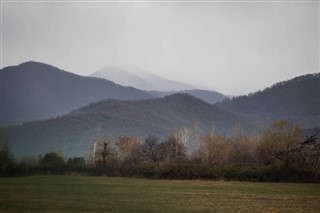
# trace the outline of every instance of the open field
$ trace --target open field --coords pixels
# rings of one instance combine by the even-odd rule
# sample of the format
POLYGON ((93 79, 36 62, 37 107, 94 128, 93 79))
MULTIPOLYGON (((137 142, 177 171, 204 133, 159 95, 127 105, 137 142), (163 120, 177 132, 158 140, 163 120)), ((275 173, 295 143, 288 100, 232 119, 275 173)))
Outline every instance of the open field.
POLYGON ((7 178, 0 178, 0 212, 198 212, 310 212, 319 212, 320 206, 320 184, 263 183, 211 181, 161 180, 136 179, 130 178, 90 177, 80 176, 35 176, 31 177, 7 178))

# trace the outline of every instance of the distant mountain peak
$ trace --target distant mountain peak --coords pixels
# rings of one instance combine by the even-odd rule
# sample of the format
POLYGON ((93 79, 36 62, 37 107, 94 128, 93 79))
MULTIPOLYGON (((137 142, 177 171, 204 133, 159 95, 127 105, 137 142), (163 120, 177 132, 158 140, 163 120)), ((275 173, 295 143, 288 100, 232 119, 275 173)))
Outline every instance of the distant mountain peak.
POLYGON ((152 73, 147 72, 136 68, 129 68, 109 67, 105 68, 91 74, 90 76, 103 78, 114 82, 124 86, 129 86, 144 90, 148 90, 169 91, 176 90, 195 89, 195 87, 191 85, 172 80, 170 80, 152 73))
POLYGON ((320 73, 316 73, 296 77, 290 80, 277 83, 263 90, 244 96, 233 97, 233 98, 217 104, 219 107, 236 112, 259 116, 264 119, 264 123, 267 123, 271 121, 282 119, 288 119, 299 124, 304 128, 312 128, 320 124, 320 73))
POLYGON ((184 92, 180 93, 177 93, 165 96, 164 95, 164 99, 168 100, 172 99, 170 100, 178 100, 176 99, 183 100, 187 100, 189 99, 198 100, 202 102, 204 102, 204 101, 190 94, 186 93, 182 93, 184 92))
POLYGON ((49 65, 42 62, 32 61, 25 61, 27 62, 23 62, 18 65, 19 66, 23 66, 36 64, 47 65, 45 66, 49 65))
POLYGON ((214 104, 223 100, 227 98, 226 96, 220 93, 212 91, 207 90, 193 89, 194 90, 190 90, 172 91, 168 92, 156 91, 149 91, 149 93, 158 97, 164 97, 176 94, 191 96, 196 97, 208 103, 213 104, 214 104))
POLYGON ((4 126, 18 124, 25 122, 59 116, 66 114, 75 109, 81 107, 90 103, 106 99, 113 99, 128 100, 152 98, 153 96, 144 91, 139 90, 134 88, 124 87, 107 80, 81 76, 44 63, 32 61, 28 61, 15 66, 6 67, 1 70, 1 83, 0 87, 1 91, 1 100, 0 105, 2 110, 0 126, 4 126))
POLYGON ((47 67, 50 67, 55 69, 59 69, 60 71, 60 69, 51 65, 45 63, 34 61, 26 61, 28 62, 24 62, 18 65, 18 67, 31 68, 47 67))

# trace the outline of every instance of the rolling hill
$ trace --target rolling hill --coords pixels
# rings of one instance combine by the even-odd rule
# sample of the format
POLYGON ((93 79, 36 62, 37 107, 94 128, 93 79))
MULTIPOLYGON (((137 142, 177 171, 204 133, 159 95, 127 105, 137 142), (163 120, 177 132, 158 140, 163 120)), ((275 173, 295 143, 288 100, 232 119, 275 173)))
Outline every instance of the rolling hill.
POLYGON ((240 125, 244 127, 251 127, 248 121, 235 114, 223 110, 205 102, 188 94, 176 94, 174 95, 154 99, 129 101, 109 100, 97 102, 76 110, 67 115, 43 121, 33 122, 27 123, 23 125, 7 128, 11 142, 12 151, 15 156, 20 156, 30 154, 36 155, 50 151, 61 151, 69 156, 82 155, 93 144, 97 137, 106 136, 112 138, 116 138, 123 135, 128 135, 137 136, 143 139, 150 134, 162 137, 169 133, 176 128, 188 127, 192 127, 195 120, 199 121, 201 129, 206 130, 213 125, 218 133, 227 134, 236 125, 240 125))
POLYGON ((105 99, 114 99, 127 100, 153 98, 153 96, 143 91, 133 88, 121 86, 107 80, 90 77, 85 77, 70 73, 52 66, 46 64, 35 62, 28 62, 15 66, 7 67, 0 70, 1 82, 1 100, 0 104, 1 108, 1 126, 20 124, 24 122, 48 118, 63 115, 75 109, 86 105, 90 103, 105 99))
POLYGON ((179 82, 166 79, 157 75, 150 73, 144 71, 139 69, 133 69, 131 68, 125 69, 114 67, 108 67, 93 73, 89 76, 97 77, 110 80, 118 84, 125 86, 129 86, 143 90, 171 91, 195 89, 194 86, 179 82))
POLYGON ((131 86, 136 88, 148 91, 152 95, 158 97, 162 97, 170 95, 177 93, 187 93, 194 96, 199 98, 209 103, 213 104, 219 102, 223 100, 227 97, 220 93, 212 91, 206 90, 195 89, 195 87, 187 84, 162 78, 162 77, 136 69, 123 69, 115 67, 109 67, 93 73, 89 76, 92 76, 110 80, 121 85, 127 86, 131 86))
POLYGON ((163 91, 148 91, 150 94, 158 97, 162 97, 178 93, 186 93, 196 97, 203 100, 204 101, 211 104, 216 104, 214 103, 220 102, 227 98, 227 96, 217 92, 207 90, 193 89, 194 90, 189 90, 171 91, 167 92, 163 91))
POLYGON ((240 125, 246 132, 258 127, 267 127, 273 120, 288 119, 299 124, 306 129, 320 126, 320 73, 301 76, 288 81, 278 83, 269 88, 246 96, 234 97, 212 105, 216 96, 221 99, 226 97, 218 93, 199 90, 178 91, 178 93, 166 96, 172 92, 151 91, 151 94, 134 88, 120 86, 110 81, 93 77, 83 77, 59 69, 49 65, 36 62, 28 62, 15 66, 1 69, 1 126, 24 123, 25 124, 6 127, 10 138, 11 150, 16 157, 27 155, 37 155, 52 151, 62 152, 69 156, 78 156, 83 155, 98 137, 106 136, 111 138, 115 138, 125 135, 137 136, 143 139, 150 134, 163 137, 175 129, 185 127, 192 127, 195 120, 199 121, 200 127, 204 132, 214 126, 217 133, 227 136, 235 125, 240 125), (162 96, 156 99, 155 96, 162 96))
POLYGON ((269 125, 270 122, 274 120, 284 119, 288 119, 295 123, 299 123, 304 128, 312 128, 320 125, 320 73, 315 74, 311 74, 300 76, 290 80, 278 83, 269 88, 246 96, 235 97, 221 102, 215 105, 220 108, 242 114, 248 114, 260 117, 261 124, 269 125))

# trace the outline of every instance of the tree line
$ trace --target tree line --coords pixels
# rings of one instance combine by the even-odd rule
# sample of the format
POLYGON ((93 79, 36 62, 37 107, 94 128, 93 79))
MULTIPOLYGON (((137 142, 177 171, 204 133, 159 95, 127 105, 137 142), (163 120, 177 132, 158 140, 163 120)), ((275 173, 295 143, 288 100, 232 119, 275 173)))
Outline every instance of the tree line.
POLYGON ((243 135, 240 127, 235 127, 230 138, 217 134, 213 131, 202 133, 197 123, 191 128, 183 128, 175 130, 164 139, 150 135, 142 141, 138 138, 133 136, 123 136, 115 140, 105 137, 99 137, 88 151, 85 156, 68 159, 56 153, 48 153, 44 156, 37 159, 28 158, 22 159, 21 164, 13 163, 9 150, 9 142, 5 133, 1 135, 1 170, 2 174, 39 173, 46 173, 61 174, 77 172, 92 175, 125 176, 136 176, 154 178, 197 179, 216 179, 262 181, 320 181, 320 144, 317 133, 306 137, 302 136, 300 125, 295 125, 286 120, 280 120, 271 124, 269 128, 262 134, 243 135))

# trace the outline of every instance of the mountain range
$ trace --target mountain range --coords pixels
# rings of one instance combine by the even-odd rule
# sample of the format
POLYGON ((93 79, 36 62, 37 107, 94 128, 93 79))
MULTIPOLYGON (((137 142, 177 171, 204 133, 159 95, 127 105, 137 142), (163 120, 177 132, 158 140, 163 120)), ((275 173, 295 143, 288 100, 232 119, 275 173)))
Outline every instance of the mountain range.
POLYGON ((187 90, 169 91, 170 92, 162 91, 147 91, 150 92, 148 93, 157 97, 163 97, 174 94, 180 93, 184 93, 189 94, 200 99, 201 99, 206 102, 212 104, 223 101, 224 100, 228 97, 218 92, 213 91, 196 89, 191 89, 193 90, 187 90))
POLYGON ((224 135, 228 134, 235 125, 240 125, 247 128, 251 125, 249 121, 233 113, 224 110, 207 103, 202 100, 188 94, 174 94, 163 98, 159 98, 144 100, 125 101, 115 100, 108 100, 97 102, 76 110, 66 115, 52 119, 41 121, 27 123, 23 125, 7 128, 9 132, 13 151, 15 156, 19 156, 29 154, 44 153, 50 151, 62 151, 69 156, 78 155, 83 155, 88 148, 100 137, 107 137, 115 139, 120 136, 124 135, 137 136, 143 139, 150 134, 163 138, 172 131, 179 128, 186 127, 192 128, 195 121, 198 121, 202 130, 208 130, 213 126, 216 132, 224 135))
POLYGON ((130 87, 122 86, 108 80, 92 77, 85 77, 70 73, 46 64, 35 62, 27 62, 17 66, 7 67, 1 70, 1 126, 5 126, 9 134, 12 151, 15 156, 34 155, 51 151, 60 151, 69 156, 83 155, 98 137, 106 136, 112 138, 127 135, 137 136, 142 139, 151 134, 161 137, 165 136, 175 129, 186 127, 192 127, 195 121, 199 122, 202 131, 207 131, 213 126, 216 132, 227 136, 235 125, 240 125, 247 133, 255 129, 268 127, 273 120, 288 119, 295 123, 299 123, 302 128, 309 129, 320 126, 320 73, 300 76, 290 80, 278 83, 266 89, 244 96, 229 98, 220 93, 209 91, 193 89, 173 91, 145 91, 130 87))
POLYGON ((123 86, 129 86, 146 91, 150 94, 157 97, 162 97, 178 93, 187 93, 194 96, 199 98, 209 103, 214 104, 223 100, 227 98, 226 96, 218 92, 207 90, 202 89, 198 89, 194 86, 176 81, 169 80, 154 74, 146 72, 142 70, 138 69, 128 68, 124 69, 116 67, 108 67, 93 73, 90 76, 106 79, 114 82, 123 86))
POLYGON ((139 89, 144 90, 169 91, 184 90, 195 89, 194 86, 176 81, 166 79, 157 75, 143 71, 144 70, 129 68, 125 69, 114 67, 108 67, 101 70, 94 72, 89 76, 102 78, 107 79, 121 85, 126 86, 130 86, 139 89))
POLYGON ((262 126, 269 125, 271 121, 282 119, 288 119, 294 123, 299 123, 304 128, 313 128, 320 125, 320 73, 310 74, 297 77, 287 81, 277 83, 269 88, 244 96, 235 97, 231 99, 226 99, 220 103, 215 104, 220 108, 244 115, 252 115, 258 117, 262 126))
MULTIPOLYGON (((1 126, 15 125, 30 121, 46 119, 66 114, 73 110, 94 102, 107 99, 128 100, 137 100, 163 96, 180 92, 188 93, 200 98, 210 103, 215 103, 225 98, 225 96, 216 92, 201 90, 190 90, 169 92, 157 91, 144 91, 132 87, 119 85, 109 80, 103 79, 96 77, 87 77, 81 76, 68 72, 47 64, 29 61, 16 66, 6 67, 0 71, 1 89, 1 111, 0 115, 1 119, 1 126)), ((153 85, 159 85, 151 88, 173 88, 177 89, 192 88, 192 86, 172 81, 167 80, 152 74, 143 73, 144 79, 139 78, 140 81, 153 85)), ((115 79, 117 83, 121 83, 121 79, 133 79, 138 77, 123 70, 112 68, 109 73, 114 72, 120 72, 116 75, 119 79, 115 79)))
POLYGON ((152 98, 153 96, 146 92, 130 87, 126 87, 118 85, 108 80, 91 77, 85 77, 74 74, 49 65, 37 62, 28 62, 15 66, 7 67, 0 70, 1 89, 1 122, 0 126, 14 125, 29 121, 45 119, 66 114, 75 109, 86 105, 90 103, 106 99, 110 99, 127 100, 152 98))

